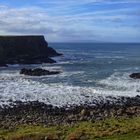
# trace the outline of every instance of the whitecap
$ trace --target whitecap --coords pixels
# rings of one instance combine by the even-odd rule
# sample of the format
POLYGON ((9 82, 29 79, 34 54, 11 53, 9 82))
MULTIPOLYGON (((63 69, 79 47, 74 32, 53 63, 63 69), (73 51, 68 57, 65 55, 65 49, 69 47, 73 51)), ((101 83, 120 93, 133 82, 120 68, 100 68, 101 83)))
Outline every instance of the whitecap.
POLYGON ((67 83, 60 83, 62 82, 56 83, 51 83, 47 84, 36 81, 33 81, 32 79, 25 77, 27 76, 22 76, 17 73, 11 74, 0 74, 0 104, 2 105, 6 104, 10 104, 10 102, 19 101, 24 101, 22 102, 31 101, 38 101, 43 102, 47 104, 51 104, 55 106, 61 106, 80 105, 86 103, 94 103, 92 102, 101 98, 98 97, 102 97, 104 100, 108 96, 116 96, 114 97, 121 96, 128 96, 132 97, 133 96, 140 95, 140 93, 135 91, 140 88, 140 81, 134 80, 129 78, 128 73, 122 74, 117 72, 115 73, 109 77, 103 80, 98 81, 98 84, 103 85, 104 85, 104 87, 100 86, 94 87, 85 87, 70 85, 67 83))

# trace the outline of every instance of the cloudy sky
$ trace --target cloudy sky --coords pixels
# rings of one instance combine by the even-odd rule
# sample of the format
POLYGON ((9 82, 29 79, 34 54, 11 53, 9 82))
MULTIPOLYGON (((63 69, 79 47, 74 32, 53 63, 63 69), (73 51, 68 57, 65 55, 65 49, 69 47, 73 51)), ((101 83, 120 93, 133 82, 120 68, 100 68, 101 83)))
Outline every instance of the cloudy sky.
POLYGON ((0 0, 0 34, 2 35, 21 34, 19 35, 32 34, 42 34, 46 37, 49 42, 89 42, 87 41, 94 42, 140 42, 140 0, 0 0))

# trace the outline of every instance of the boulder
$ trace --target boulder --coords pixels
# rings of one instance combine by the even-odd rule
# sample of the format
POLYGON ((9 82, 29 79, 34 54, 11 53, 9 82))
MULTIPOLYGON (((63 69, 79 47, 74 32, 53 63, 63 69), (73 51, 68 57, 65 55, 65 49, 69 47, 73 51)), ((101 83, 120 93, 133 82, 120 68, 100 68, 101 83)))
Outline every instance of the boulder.
POLYGON ((50 71, 43 69, 39 68, 33 69, 28 69, 24 68, 20 70, 20 74, 22 74, 32 76, 37 76, 50 75, 58 74, 61 72, 57 71, 50 71))
POLYGON ((136 79, 140 79, 140 73, 133 73, 129 76, 132 78, 136 79))
POLYGON ((47 63, 52 63, 56 62, 49 57, 52 57, 62 55, 58 53, 53 49, 54 48, 48 47, 48 44, 45 39, 44 36, 0 36, 0 62, 3 64, 30 64, 47 63))

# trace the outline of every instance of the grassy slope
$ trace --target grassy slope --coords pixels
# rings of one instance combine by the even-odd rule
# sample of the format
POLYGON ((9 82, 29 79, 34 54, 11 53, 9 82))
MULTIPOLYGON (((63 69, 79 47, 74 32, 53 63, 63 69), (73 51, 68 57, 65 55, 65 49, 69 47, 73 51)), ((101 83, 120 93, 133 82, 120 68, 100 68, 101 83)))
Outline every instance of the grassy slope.
POLYGON ((7 140, 13 139, 16 140, 40 140, 46 136, 51 139, 60 140, 58 139, 67 140, 140 140, 140 117, 134 117, 132 118, 122 118, 118 119, 112 118, 107 119, 94 122, 95 123, 89 122, 82 122, 70 125, 67 125, 47 127, 31 125, 26 125, 18 126, 18 128, 6 130, 0 129, 0 140, 3 138, 7 140))

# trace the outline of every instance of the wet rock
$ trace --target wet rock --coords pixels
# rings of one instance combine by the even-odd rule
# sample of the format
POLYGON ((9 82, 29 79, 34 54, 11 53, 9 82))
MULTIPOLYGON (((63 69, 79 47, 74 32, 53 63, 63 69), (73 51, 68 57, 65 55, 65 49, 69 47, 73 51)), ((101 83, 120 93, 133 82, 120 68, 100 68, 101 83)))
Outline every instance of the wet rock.
POLYGON ((133 73, 129 76, 132 78, 136 79, 140 79, 140 73, 133 73))
POLYGON ((80 113, 81 116, 89 116, 90 114, 90 112, 86 109, 82 109, 80 113))
POLYGON ((0 109, 0 127, 3 128, 9 129, 22 124, 33 124, 38 125, 42 124, 44 126, 54 126, 62 124, 68 124, 72 125, 76 122, 83 121, 89 121, 94 122, 94 121, 103 119, 109 117, 116 117, 114 118, 121 117, 129 117, 136 116, 140 115, 140 96, 138 95, 135 97, 123 97, 118 98, 117 105, 116 103, 112 104, 112 102, 101 102, 94 106, 90 105, 90 106, 85 104, 85 105, 76 106, 67 108, 68 107, 53 107, 55 106, 45 104, 37 101, 31 102, 16 102, 16 104, 11 107, 7 107, 3 108, 0 109))
POLYGON ((20 74, 22 74, 32 76, 36 76, 49 75, 59 74, 61 72, 57 71, 50 71, 43 69, 39 68, 33 69, 28 69, 24 68, 20 70, 20 74))

